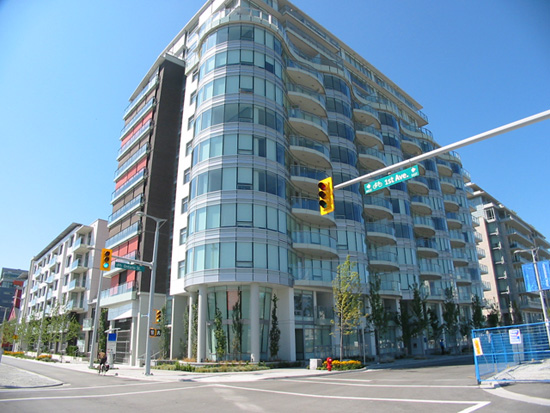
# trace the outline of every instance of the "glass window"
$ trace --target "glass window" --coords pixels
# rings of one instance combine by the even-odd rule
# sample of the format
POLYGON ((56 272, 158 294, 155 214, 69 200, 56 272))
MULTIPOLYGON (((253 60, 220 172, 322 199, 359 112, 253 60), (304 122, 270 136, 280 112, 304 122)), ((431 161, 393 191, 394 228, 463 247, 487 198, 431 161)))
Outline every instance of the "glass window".
POLYGON ((267 268, 267 260, 266 249, 264 244, 255 244, 254 247, 254 268, 263 268, 263 269, 267 268))
POLYGON ((235 267, 235 243, 220 243, 220 268, 230 268, 235 267))
POLYGON ((236 246, 237 251, 236 256, 236 266, 241 267, 252 268, 252 242, 237 242, 236 246))
POLYGON ((262 205, 254 205, 254 227, 259 228, 266 228, 266 207, 262 205))
POLYGON ((235 226, 236 224, 236 204, 222 204, 221 209, 221 226, 224 227, 231 226, 235 226))

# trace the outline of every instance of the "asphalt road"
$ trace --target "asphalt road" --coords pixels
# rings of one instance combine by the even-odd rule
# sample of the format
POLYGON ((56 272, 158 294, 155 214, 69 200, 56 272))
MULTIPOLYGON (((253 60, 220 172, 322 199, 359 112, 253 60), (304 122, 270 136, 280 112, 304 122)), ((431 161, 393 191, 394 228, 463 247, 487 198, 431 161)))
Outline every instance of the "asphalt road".
MULTIPOLYGON (((3 362, 64 382, 63 386, 31 389, 0 389, 0 412, 38 412, 42 413, 55 412, 156 412, 163 413, 188 411, 201 412, 347 412, 418 412, 435 411, 439 413, 452 412, 546 412, 550 411, 550 407, 509 399, 522 394, 513 392, 515 385, 505 389, 484 389, 477 386, 472 365, 460 365, 360 371, 336 373, 329 376, 286 378, 256 381, 225 383, 204 383, 189 381, 161 382, 143 381, 111 376, 103 376, 59 368, 47 364, 33 363, 22 360, 4 359, 3 362)), ((550 384, 529 384, 529 394, 535 397, 548 397, 550 384)))

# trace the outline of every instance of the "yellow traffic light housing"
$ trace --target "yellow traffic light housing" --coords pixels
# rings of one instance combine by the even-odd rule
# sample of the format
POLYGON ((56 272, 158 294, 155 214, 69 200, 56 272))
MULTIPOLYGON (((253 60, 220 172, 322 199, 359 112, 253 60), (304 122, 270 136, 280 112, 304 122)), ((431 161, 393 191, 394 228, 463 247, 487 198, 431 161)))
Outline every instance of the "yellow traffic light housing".
POLYGON ((157 324, 161 322, 162 314, 162 310, 156 310, 155 324, 156 322, 157 324))
POLYGON ((321 215, 325 215, 334 211, 334 204, 333 185, 332 176, 318 182, 318 190, 320 210, 321 215))
POLYGON ((103 271, 109 271, 111 268, 112 254, 112 250, 110 249, 102 249, 101 253, 101 257, 100 270, 103 271))

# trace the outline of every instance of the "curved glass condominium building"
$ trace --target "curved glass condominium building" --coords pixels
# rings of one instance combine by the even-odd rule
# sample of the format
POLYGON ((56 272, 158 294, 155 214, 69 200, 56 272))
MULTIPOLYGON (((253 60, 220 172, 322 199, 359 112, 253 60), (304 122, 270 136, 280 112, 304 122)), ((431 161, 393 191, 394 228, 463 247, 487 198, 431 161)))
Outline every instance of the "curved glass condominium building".
MULTIPOLYGON (((427 120, 419 104, 375 68, 289 2, 282 0, 208 1, 163 52, 134 95, 138 97, 168 64, 182 67, 181 126, 177 152, 170 155, 177 166, 173 192, 154 200, 171 204, 173 231, 169 281, 172 355, 217 360, 215 333, 216 312, 227 337, 226 355, 254 361, 270 359, 269 336, 274 300, 281 334, 277 359, 296 360, 333 355, 339 339, 334 334, 332 282, 338 267, 350 255, 367 293, 369 276, 378 275, 381 281, 380 291, 387 311, 394 312, 410 304, 415 286, 427 297, 427 305, 441 319, 445 288, 451 287, 463 317, 470 318, 471 295, 482 295, 473 224, 464 181, 470 180, 455 152, 419 163, 421 176, 366 196, 360 183, 335 191, 335 212, 321 217, 317 198, 317 182, 331 175, 337 184, 439 147, 426 126, 427 120)), ((366 324, 346 338, 347 354, 374 354, 374 336, 366 324)), ((405 345, 412 352, 421 351, 422 340, 400 344, 400 329, 392 323, 381 339, 381 352, 396 353, 405 345)), ((150 198, 140 201, 143 209, 154 201, 150 198)), ((146 93, 159 89, 158 82, 146 93)))

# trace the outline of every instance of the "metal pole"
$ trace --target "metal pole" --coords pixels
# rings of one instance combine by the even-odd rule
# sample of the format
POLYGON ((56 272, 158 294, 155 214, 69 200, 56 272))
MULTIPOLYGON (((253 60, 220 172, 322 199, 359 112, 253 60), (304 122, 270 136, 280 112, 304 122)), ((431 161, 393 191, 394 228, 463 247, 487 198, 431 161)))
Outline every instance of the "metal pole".
POLYGON ((103 275, 103 271, 100 270, 98 281, 97 295, 96 302, 94 322, 94 326, 92 336, 90 355, 89 368, 93 369, 94 356, 97 352, 95 348, 95 343, 97 339, 98 334, 100 311, 101 313, 100 305, 101 291, 101 287, 103 275))
POLYGON ((536 255, 535 253, 536 249, 531 249, 532 259, 534 266, 535 274, 541 302, 542 310, 543 315, 547 334, 548 341, 550 347, 550 328, 547 314, 545 301, 539 274, 536 259, 536 255))
POLYGON ((548 110, 537 114, 505 125, 465 139, 449 145, 444 146, 434 150, 395 164, 389 166, 369 173, 360 177, 344 182, 334 186, 334 190, 343 188, 366 179, 381 175, 400 169, 411 166, 419 162, 450 151, 505 133, 543 120, 550 119, 550 110, 548 110))
POLYGON ((142 216, 152 218, 155 222, 155 235, 154 240, 152 262, 152 266, 150 282, 149 302, 148 311, 148 317, 146 332, 147 332, 146 347, 145 375, 151 375, 150 371, 151 365, 151 337, 149 333, 149 325, 152 319, 153 305, 155 285, 156 272, 157 264, 157 257, 158 243, 160 227, 166 220, 157 218, 147 215, 143 214, 142 216))

